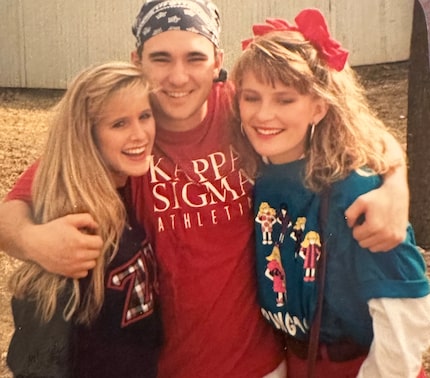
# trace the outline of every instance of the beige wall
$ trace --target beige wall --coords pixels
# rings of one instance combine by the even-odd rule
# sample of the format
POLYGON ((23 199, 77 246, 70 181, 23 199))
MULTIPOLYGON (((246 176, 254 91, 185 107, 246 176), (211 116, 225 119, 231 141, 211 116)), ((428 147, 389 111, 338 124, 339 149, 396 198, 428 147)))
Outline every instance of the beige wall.
MULTIPOLYGON (((0 12, 2 19, 0 26, 0 87, 61 88, 65 88, 67 83, 79 70, 88 65, 114 59, 128 60, 134 42, 131 33, 131 24, 140 7, 142 0, 0 0, 0 12)), ((358 65, 407 60, 409 56, 409 49, 412 21, 413 0, 214 0, 220 9, 223 25, 223 46, 226 53, 226 68, 230 67, 234 59, 240 52, 240 40, 249 37, 252 23, 263 21, 267 17, 282 17, 291 21, 300 9, 311 6, 320 8, 326 16, 332 33, 351 53, 350 64, 358 65)))

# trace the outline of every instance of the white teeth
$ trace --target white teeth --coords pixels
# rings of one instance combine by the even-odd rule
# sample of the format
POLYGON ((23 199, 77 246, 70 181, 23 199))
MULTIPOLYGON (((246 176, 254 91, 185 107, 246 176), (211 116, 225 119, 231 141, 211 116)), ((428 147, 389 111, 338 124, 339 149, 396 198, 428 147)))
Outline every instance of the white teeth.
POLYGON ((137 155, 141 154, 145 152, 145 147, 141 147, 137 148, 133 148, 125 150, 124 149, 124 153, 131 155, 137 155))
POLYGON ((167 95, 171 97, 178 98, 183 97, 189 94, 187 93, 189 92, 167 92, 167 95))
POLYGON ((260 128, 256 128, 257 133, 264 135, 274 135, 278 134, 282 132, 282 130, 278 129, 272 129, 260 128))

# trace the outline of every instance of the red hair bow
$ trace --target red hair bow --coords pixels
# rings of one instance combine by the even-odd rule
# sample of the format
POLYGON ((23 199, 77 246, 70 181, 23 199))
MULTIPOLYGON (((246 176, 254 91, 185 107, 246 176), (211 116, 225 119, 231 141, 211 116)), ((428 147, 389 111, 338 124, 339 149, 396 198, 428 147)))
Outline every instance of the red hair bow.
MULTIPOLYGON (((342 48, 340 44, 335 40, 331 38, 328 29, 324 16, 318 9, 305 9, 298 14, 295 19, 296 25, 291 25, 285 20, 272 18, 266 19, 266 24, 257 24, 252 27, 254 36, 261 36, 274 31, 298 31, 318 50, 320 57, 326 61, 327 65, 337 71, 341 71, 344 67, 348 56, 348 51, 342 48)), ((253 40, 252 38, 242 41, 242 50, 246 49, 253 40)))

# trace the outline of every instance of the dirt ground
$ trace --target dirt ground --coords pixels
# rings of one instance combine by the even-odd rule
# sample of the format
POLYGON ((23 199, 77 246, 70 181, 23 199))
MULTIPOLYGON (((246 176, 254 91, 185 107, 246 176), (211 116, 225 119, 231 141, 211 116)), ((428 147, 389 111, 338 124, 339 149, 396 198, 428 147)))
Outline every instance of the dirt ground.
MULTIPOLYGON (((21 173, 39 154, 41 150, 51 107, 58 101, 62 93, 61 91, 45 90, 17 90, 0 88, 0 199, 4 196, 21 173)), ((368 92, 369 101, 382 119, 391 127, 398 132, 402 143, 406 145, 407 103, 407 85, 408 65, 406 61, 401 63, 376 65, 356 68, 368 92)), ((9 294, 7 290, 7 279, 16 263, 0 250, 0 378, 7 378, 11 376, 8 372, 5 362, 7 347, 12 331, 12 322, 9 307, 9 294)), ((430 357, 426 357, 426 368, 430 373, 430 357)))

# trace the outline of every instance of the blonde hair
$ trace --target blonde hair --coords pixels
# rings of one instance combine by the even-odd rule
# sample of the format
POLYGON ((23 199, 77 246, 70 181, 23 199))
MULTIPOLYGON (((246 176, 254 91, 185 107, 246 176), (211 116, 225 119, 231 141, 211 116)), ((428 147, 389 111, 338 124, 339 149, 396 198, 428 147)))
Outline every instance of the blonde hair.
POLYGON ((275 260, 279 262, 281 262, 281 255, 279 247, 279 245, 275 244, 270 255, 266 257, 267 262, 268 261, 272 261, 275 260))
POLYGON ((320 247, 321 247, 321 243, 320 236, 316 231, 310 231, 308 232, 307 232, 301 244, 301 247, 306 248, 308 248, 311 243, 310 241, 313 240, 316 242, 312 243, 320 247))
MULTIPOLYGON (((97 232, 102 238, 104 243, 95 267, 90 273, 88 287, 82 294, 78 280, 73 280, 73 289, 68 303, 62 314, 67 320, 74 316, 78 323, 89 324, 98 316, 104 300, 104 275, 106 266, 113 258, 118 248, 119 240, 125 224, 126 212, 124 205, 115 187, 109 171, 98 150, 93 132, 105 105, 112 95, 123 89, 138 88, 150 94, 150 87, 148 81, 142 74, 141 70, 132 64, 123 62, 111 62, 86 69, 76 76, 56 108, 41 161, 32 188, 33 215, 35 222, 41 224, 68 214, 85 212, 91 214, 99 226, 97 232)), ((11 288, 15 296, 36 301, 39 313, 44 321, 51 319, 56 308, 59 295, 66 295, 68 278, 47 272, 36 263, 26 262, 20 266, 10 282, 11 288)))
POLYGON ((262 215, 268 213, 270 214, 268 215, 275 216, 276 214, 276 210, 270 206, 268 202, 262 202, 259 207, 258 214, 258 215, 262 215))
MULTIPOLYGON (((371 110, 366 99, 364 90, 355 73, 347 64, 341 72, 328 67, 325 61, 319 57, 317 49, 297 31, 277 31, 255 38, 237 61, 232 71, 232 78, 239 96, 245 73, 252 72, 259 81, 272 86, 277 82, 293 87, 301 94, 308 94, 324 100, 328 105, 328 111, 325 117, 315 128, 313 136, 306 149, 307 166, 304 179, 306 184, 311 190, 319 191, 331 183, 344 178, 352 171, 366 166, 379 174, 385 174, 396 162, 389 162, 385 155, 388 130, 383 123, 371 110)), ((233 146, 241 156, 252 156, 249 142, 245 141, 240 132, 239 108, 237 99, 234 104, 233 135, 233 146)), ((243 163, 249 175, 255 176, 258 169, 258 164, 255 159, 249 158, 243 163)))

